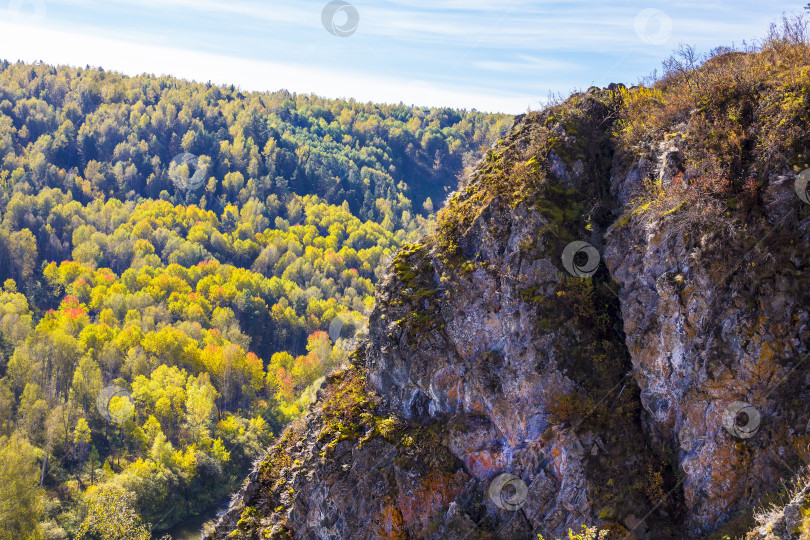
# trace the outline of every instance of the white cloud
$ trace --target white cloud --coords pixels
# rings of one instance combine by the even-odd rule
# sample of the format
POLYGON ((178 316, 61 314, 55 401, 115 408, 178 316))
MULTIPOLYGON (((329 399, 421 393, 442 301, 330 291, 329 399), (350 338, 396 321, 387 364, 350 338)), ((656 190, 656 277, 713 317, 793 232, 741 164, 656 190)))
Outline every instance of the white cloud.
MULTIPOLYGON (((228 2, 212 0, 48 0, 48 4, 60 4, 67 7, 84 8, 88 14, 118 9, 136 8, 143 15, 163 16, 169 22, 180 13, 180 18, 190 14, 195 16, 208 15, 220 19, 224 16, 232 16, 253 22, 257 20, 290 23, 300 26, 320 27, 320 5, 287 1, 269 3, 252 0, 239 0, 228 2)), ((123 19, 122 24, 126 25, 127 21, 123 19)))
POLYGON ((513 60, 500 61, 498 60, 479 60, 472 63, 473 67, 485 70, 494 71, 524 75, 530 72, 535 75, 539 72, 543 73, 567 71, 572 71, 577 69, 581 69, 581 65, 572 63, 548 59, 532 57, 527 55, 519 55, 513 60))
MULTIPOLYGON (((776 18, 789 0, 772 0, 766 3, 741 0, 732 8, 712 1, 674 0, 670 2, 630 0, 598 2, 570 0, 348 0, 360 11, 360 29, 349 39, 334 38, 321 27, 321 12, 326 0, 70 0, 24 0, 47 4, 47 17, 38 28, 0 27, 0 56, 83 65, 88 63, 128 73, 161 73, 238 86, 251 90, 273 90, 284 87, 297 92, 313 92, 326 97, 353 97, 362 101, 400 102, 515 112, 538 106, 537 98, 551 91, 566 93, 572 88, 617 81, 632 82, 660 65, 660 60, 681 42, 696 44, 700 50, 763 35, 771 18, 776 18), (671 35, 662 40, 653 25, 641 38, 635 28, 638 13, 655 4, 672 19, 671 35)), ((9 19, 0 8, 0 22, 9 19)))

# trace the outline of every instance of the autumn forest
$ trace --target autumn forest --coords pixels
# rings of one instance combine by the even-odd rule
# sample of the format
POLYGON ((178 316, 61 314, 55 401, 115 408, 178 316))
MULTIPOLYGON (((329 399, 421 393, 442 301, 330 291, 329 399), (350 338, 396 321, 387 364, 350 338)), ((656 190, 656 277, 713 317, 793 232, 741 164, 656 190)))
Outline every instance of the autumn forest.
POLYGON ((369 104, 287 93, 249 93, 233 88, 153 76, 127 77, 95 68, 58 67, 0 61, 0 486, 0 539, 149 539, 233 492, 282 427, 304 412, 327 373, 346 363, 374 302, 374 288, 398 247, 432 229, 434 215, 460 178, 511 125, 512 117, 457 110, 369 104))

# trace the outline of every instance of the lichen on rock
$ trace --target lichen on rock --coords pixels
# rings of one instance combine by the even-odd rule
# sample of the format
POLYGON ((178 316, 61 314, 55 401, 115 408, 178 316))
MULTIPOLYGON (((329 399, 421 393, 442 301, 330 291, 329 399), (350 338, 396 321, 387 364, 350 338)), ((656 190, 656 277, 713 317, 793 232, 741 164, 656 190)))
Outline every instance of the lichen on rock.
MULTIPOLYGON (((538 538, 558 538, 586 524, 621 538, 681 538, 744 533, 753 526, 752 511, 781 479, 793 477, 808 460, 808 356, 810 207, 791 194, 796 171, 773 160, 796 150, 795 129, 781 142, 774 104, 787 82, 779 77, 773 53, 710 59, 693 80, 714 80, 712 92, 674 76, 653 87, 592 89, 546 110, 519 116, 510 134, 493 147, 440 213, 436 233, 400 251, 379 285, 368 336, 348 369, 330 377, 308 414, 289 428, 271 449, 210 538, 538 538), (575 240, 597 254, 599 265, 585 275, 572 275, 562 255, 575 240), (751 65, 770 71, 774 83, 752 96, 740 81, 757 75, 751 65)), ((793 523, 800 501, 787 506, 782 523, 793 523)), ((806 52, 787 63, 794 66, 807 63, 806 52)))

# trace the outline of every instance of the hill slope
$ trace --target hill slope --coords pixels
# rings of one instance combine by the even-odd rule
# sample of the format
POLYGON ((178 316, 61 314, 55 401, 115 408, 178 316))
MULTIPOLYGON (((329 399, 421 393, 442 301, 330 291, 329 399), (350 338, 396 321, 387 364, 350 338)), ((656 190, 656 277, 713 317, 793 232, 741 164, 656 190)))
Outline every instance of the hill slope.
POLYGON ((152 76, 126 77, 102 70, 0 62, 0 486, 0 522, 0 539, 145 538, 209 507, 237 488, 253 461, 288 422, 306 409, 326 374, 347 362, 347 346, 372 308, 374 285, 400 243, 418 238, 434 224, 433 212, 462 174, 508 127, 511 117, 456 110, 368 104, 280 93, 243 93, 237 89, 152 76))

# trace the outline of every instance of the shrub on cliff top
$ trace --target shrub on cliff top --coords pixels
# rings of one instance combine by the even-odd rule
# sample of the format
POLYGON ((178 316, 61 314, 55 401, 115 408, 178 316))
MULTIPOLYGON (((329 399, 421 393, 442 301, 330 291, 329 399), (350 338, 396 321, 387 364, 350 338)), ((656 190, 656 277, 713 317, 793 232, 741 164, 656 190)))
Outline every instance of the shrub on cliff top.
POLYGON ((684 143, 682 168, 684 181, 705 191, 729 197, 756 198, 770 172, 788 167, 805 168, 810 165, 810 150, 806 135, 810 127, 810 45, 808 41, 807 20, 802 17, 784 18, 780 26, 774 25, 761 45, 735 49, 720 47, 701 57, 689 46, 683 46, 665 62, 663 76, 653 75, 651 83, 631 89, 621 88, 623 107, 617 135, 620 145, 624 150, 638 154, 650 150, 650 146, 685 129, 689 131, 684 143))

